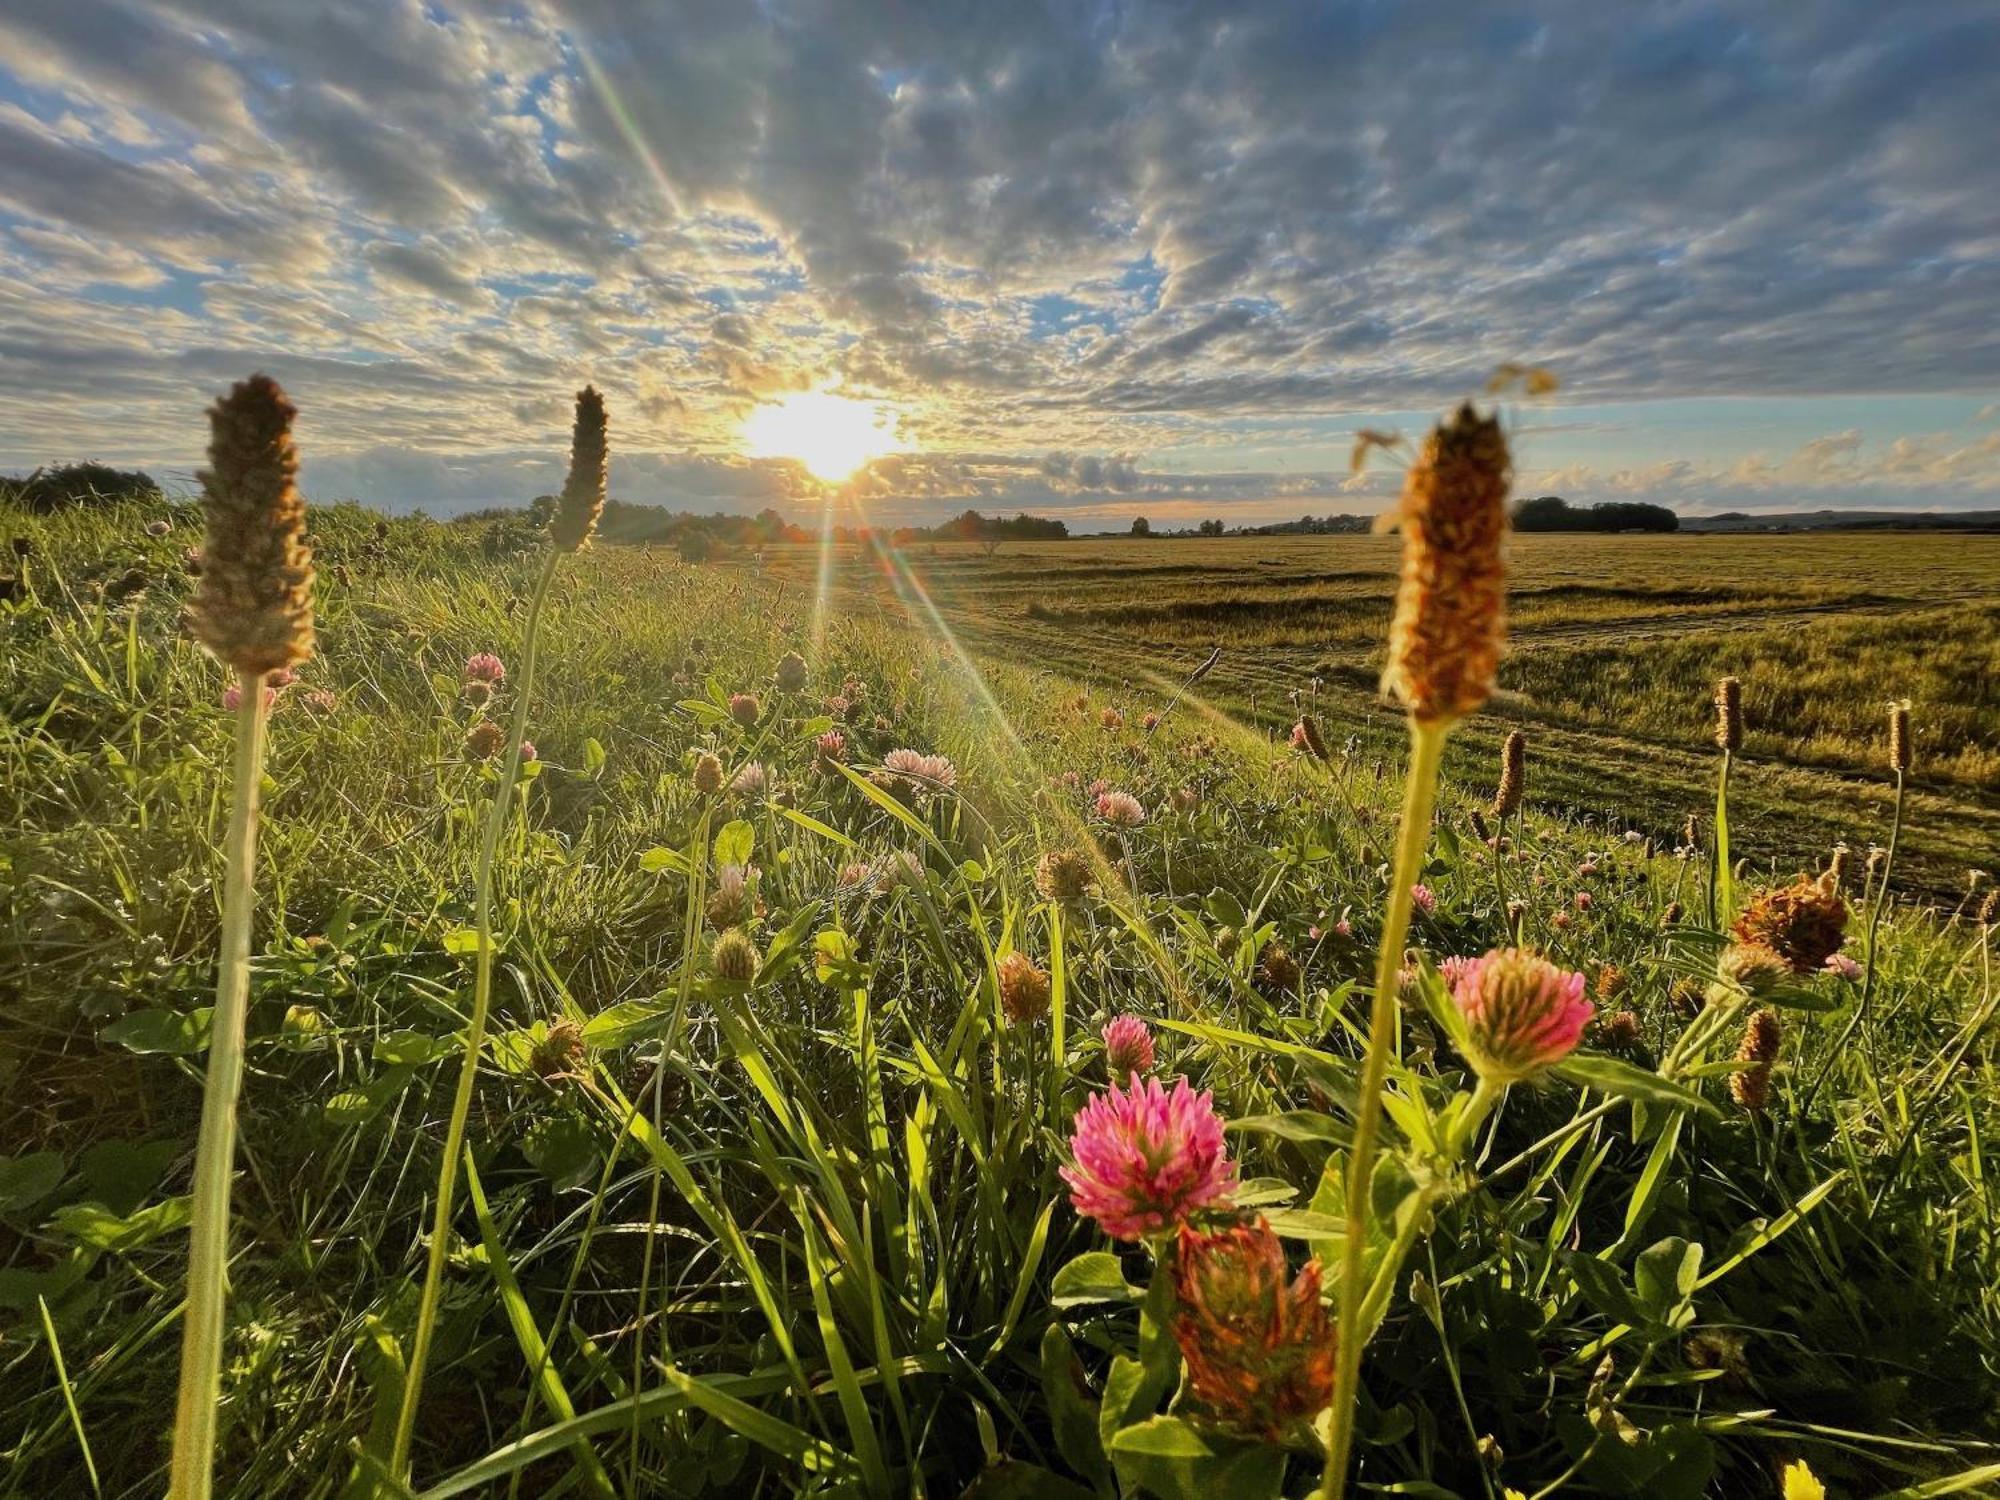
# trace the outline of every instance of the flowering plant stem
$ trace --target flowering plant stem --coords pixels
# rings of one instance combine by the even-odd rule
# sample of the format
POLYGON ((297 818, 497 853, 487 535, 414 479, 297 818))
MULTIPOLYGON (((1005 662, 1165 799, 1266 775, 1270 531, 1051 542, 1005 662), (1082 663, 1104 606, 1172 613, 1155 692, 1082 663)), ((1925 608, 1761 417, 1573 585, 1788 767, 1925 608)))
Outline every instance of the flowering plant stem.
POLYGON ((460 1071, 440 1162, 427 1264, 389 1468, 398 1479, 405 1477, 426 1362, 435 1327, 444 1264, 447 1254, 458 1163, 463 1145, 490 1006, 494 952, 491 903, 493 872, 500 841, 510 817, 537 658, 538 628, 560 551, 549 551, 535 586, 525 622, 522 669, 499 781, 487 818, 476 874, 476 911, 477 951, 473 1007, 465 1029, 460 1071))
POLYGON ((1362 1347, 1363 1261, 1380 1118, 1380 1096, 1386 1080, 1404 947, 1412 905, 1412 886, 1417 882, 1428 841, 1437 779, 1448 723, 1411 719, 1411 753, 1397 846, 1380 943, 1346 1190, 1338 1310, 1339 1341, 1325 1472, 1321 1492, 1322 1500, 1338 1500, 1345 1492, 1362 1347))
POLYGON ((254 902, 254 855, 268 713, 262 674, 239 673, 231 816, 227 834, 222 927, 217 986, 193 1184, 189 1267, 169 1494, 171 1500, 206 1500, 211 1493, 226 1293, 229 1215, 238 1099, 243 1074, 249 982, 249 954, 254 902))

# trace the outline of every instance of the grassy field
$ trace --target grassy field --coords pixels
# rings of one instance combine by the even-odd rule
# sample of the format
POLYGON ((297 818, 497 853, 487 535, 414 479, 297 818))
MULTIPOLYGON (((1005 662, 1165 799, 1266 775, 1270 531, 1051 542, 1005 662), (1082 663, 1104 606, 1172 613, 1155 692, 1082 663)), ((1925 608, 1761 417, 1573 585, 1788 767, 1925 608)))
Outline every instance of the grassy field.
MULTIPOLYGON (((496 898, 499 977, 408 1490, 384 1477, 470 989, 474 870, 497 769, 467 746, 516 691, 535 537, 318 511, 320 648, 271 718, 216 1493, 232 1496, 482 1495, 1303 1496, 1318 1476, 1310 1431, 1248 1436, 1181 1385, 1164 1249, 1114 1242, 1074 1210, 1060 1177, 1076 1112, 1105 1086, 1104 1023, 1144 1017, 1166 1076, 1213 1089, 1249 1207, 1327 1265, 1404 761, 1400 722, 1373 697, 1393 540, 1104 543, 875 557, 794 549, 694 569, 663 552, 600 546, 560 565, 527 723, 537 753, 505 817, 496 898), (951 788, 873 778, 899 747, 950 757, 951 788), (1330 763, 1285 746, 1294 690, 1329 724, 1330 763), (1010 1017, 1009 953, 1047 977, 1047 1011, 1010 1017), (1087 861, 1088 891, 1052 897, 1037 864, 1063 850, 1087 861), (492 704, 467 689, 465 661, 492 651, 511 669, 492 704), (1134 827, 1098 814, 1096 781, 1137 799, 1134 827), (1216 643, 1217 670, 1168 712, 1173 686, 1216 643), (721 959, 725 928, 755 945, 748 978, 721 959), (791 650, 808 665, 802 689, 773 680, 791 650)), ((2000 1465, 2000 1208, 1993 940, 1956 867, 1990 862, 1996 827, 1992 538, 1521 540, 1507 699, 1458 735, 1424 869, 1379 1201, 1412 1235, 1364 1367, 1360 1480, 1425 1496, 1775 1496, 1780 1465, 1805 1459, 1836 1495, 1992 1493, 2000 1465), (1746 890, 1889 834, 1879 722, 1889 695, 1911 697, 1919 754, 1899 863, 1845 875, 1852 978, 1816 973, 1769 992, 1783 1023, 1763 1109, 1742 1108, 1731 1084, 1749 991, 1719 989, 1709 864, 1717 757, 1706 741, 1710 676, 1743 676, 1751 733, 1729 805, 1746 890), (1515 1087, 1454 1157, 1435 1142, 1472 1096, 1430 965, 1506 940, 1514 901, 1521 938, 1588 979, 1602 1016, 1581 1069, 1515 1087), (1506 726, 1529 727, 1529 808, 1493 848, 1477 832, 1506 726), (1672 855, 1693 812, 1701 851, 1672 855)), ((0 1412, 0 1496, 160 1494, 173 1409, 192 1146, 215 975, 231 729, 221 669, 179 631, 194 509, 0 516, 22 543, 0 611, 0 1412)))
MULTIPOLYGON (((1884 819, 1880 743, 1887 702, 1910 700, 1918 754, 1911 787, 1924 812, 1907 854, 1934 890, 1962 889, 1966 869, 1991 865, 2000 836, 2000 536, 1900 535, 1688 536, 1520 535, 1513 540, 1512 638, 1499 701, 1461 742, 1457 764, 1470 777, 1509 727, 1530 727, 1540 754, 1529 794, 1548 809, 1620 820, 1667 843, 1709 796, 1710 692, 1718 676, 1743 678, 1748 762, 1738 793, 1756 813, 1757 834, 1744 852, 1769 869, 1810 862, 1840 840, 1863 848, 1884 819)), ((1395 743, 1401 729, 1376 692, 1398 548, 1394 536, 1188 540, 1106 538, 1067 543, 913 548, 899 574, 857 548, 836 549, 827 574, 845 608, 859 604, 926 625, 932 609, 975 657, 1045 665, 1125 697, 1136 682, 1156 691, 1220 646, 1223 656, 1201 691, 1219 709, 1270 734, 1286 730, 1299 694, 1340 733, 1395 743)), ((811 588, 822 567, 816 548, 770 548, 766 570, 811 588)))

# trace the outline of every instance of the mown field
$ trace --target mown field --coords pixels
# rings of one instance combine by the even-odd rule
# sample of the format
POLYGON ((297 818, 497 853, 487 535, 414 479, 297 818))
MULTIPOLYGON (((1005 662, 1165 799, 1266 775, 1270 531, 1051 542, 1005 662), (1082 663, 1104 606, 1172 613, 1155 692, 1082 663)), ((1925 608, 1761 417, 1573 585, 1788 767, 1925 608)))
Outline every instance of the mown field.
MULTIPOLYGON (((527 721, 536 753, 505 816, 496 887, 498 976, 408 1483, 386 1470, 471 987, 474 871, 497 766, 474 748, 520 686, 524 613, 544 544, 519 526, 459 527, 317 510, 319 649, 271 715, 215 1493, 230 1496, 1305 1496, 1320 1478, 1311 1424, 1248 1432, 1184 1379, 1166 1245, 1109 1240, 1060 1179, 1079 1109, 1106 1089, 1105 1023, 1143 1018, 1163 1077, 1214 1091, 1244 1211, 1328 1267, 1404 761, 1400 721, 1373 696, 1394 540, 1105 543, 874 557, 796 549, 690 568, 666 552, 599 546, 559 565, 527 721), (1327 762, 1287 746, 1293 692, 1327 724, 1327 762), (950 785, 877 775, 903 748, 949 758, 950 785), (1087 889, 1052 891, 1041 861, 1068 850, 1089 868, 1087 889), (467 660, 493 652, 508 669, 491 698, 468 687, 467 660), (1220 665, 1175 706, 1173 688, 1218 643, 1220 665), (1016 953, 1047 982, 1041 1006, 1023 1005, 1016 953)), ((1377 1202, 1401 1235, 1362 1375, 1359 1492, 1438 1496, 1771 1496, 1802 1461, 1838 1496, 1985 1494, 2000 1482, 2000 1062, 1993 932, 1961 869, 1993 862, 1995 736, 1992 538, 1521 540, 1507 698, 1457 734, 1423 871, 1377 1202), (1757 993, 1772 1050, 1743 1062, 1751 993, 1718 977, 1709 688, 1721 670, 1743 677, 1750 733, 1728 804, 1743 893, 1823 866, 1843 836, 1844 970, 1816 970, 1757 993), (1460 1138, 1475 1085, 1441 1013, 1436 965, 1517 937, 1586 979, 1599 1015, 1578 1065, 1519 1085, 1460 1138), (1912 699, 1917 764, 1897 863, 1865 866, 1890 829, 1881 722, 1890 695, 1912 699), (1482 843, 1501 733, 1529 729, 1527 811, 1482 843)), ((179 630, 196 508, 0 515, 15 548, 0 624, 0 1496, 161 1494, 173 1413, 191 1161, 216 963, 231 732, 221 668, 179 630)))
MULTIPOLYGON (((1501 675, 1505 695, 1458 741, 1456 763, 1469 777, 1511 726, 1532 729, 1539 753, 1529 795, 1552 812, 1587 813, 1642 828, 1665 844, 1709 796, 1710 688, 1722 674, 1744 680, 1747 767, 1737 789, 1758 829, 1743 852, 1759 864, 1782 868, 1842 840, 1864 848, 1884 819, 1879 742, 1888 701, 1911 701, 1917 753, 1911 791, 1924 810, 1906 853, 1934 891, 1962 890, 1967 869, 1991 867, 2000 848, 2000 536, 1909 534, 1718 536, 1519 535, 1512 541, 1511 649, 1501 675)), ((973 655, 1043 665, 1116 691, 1135 679, 1159 687, 1223 648, 1202 697, 1240 721, 1279 736, 1292 722, 1296 692, 1341 733, 1394 746, 1402 728, 1377 691, 1397 556, 1394 536, 1199 540, 1103 538, 1076 542, 910 548, 900 574, 859 548, 834 549, 827 574, 843 601, 922 621, 934 610, 973 655)), ((767 570, 810 587, 822 567, 818 549, 776 547, 764 553, 767 570)))

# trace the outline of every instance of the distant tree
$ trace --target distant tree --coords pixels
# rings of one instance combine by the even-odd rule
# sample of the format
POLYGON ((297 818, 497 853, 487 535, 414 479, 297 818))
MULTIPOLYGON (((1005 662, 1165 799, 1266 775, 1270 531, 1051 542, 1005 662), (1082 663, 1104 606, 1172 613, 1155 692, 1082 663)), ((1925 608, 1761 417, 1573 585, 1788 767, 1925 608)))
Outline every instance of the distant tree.
POLYGON ((1587 508, 1575 507, 1559 496, 1542 496, 1520 502, 1513 513, 1516 530, 1534 532, 1671 532, 1679 529, 1679 516, 1667 507, 1639 502, 1601 502, 1587 508))
POLYGON ((1223 521, 1219 519, 1202 520, 1198 528, 1198 534, 1202 536, 1222 536, 1225 530, 1223 521))
POLYGON ((38 469, 24 479, 0 479, 0 495, 34 513, 49 513, 73 505, 103 505, 131 499, 157 501, 163 497, 158 484, 144 471, 123 471, 93 461, 38 469))
POLYGON ((706 530, 691 525, 681 528, 675 540, 680 556, 684 562, 695 564, 705 562, 712 556, 714 547, 713 539, 706 530))
POLYGON ((1146 517, 1140 515, 1133 520, 1130 530, 1130 535, 1137 537, 1146 537, 1152 534, 1150 523, 1146 517))

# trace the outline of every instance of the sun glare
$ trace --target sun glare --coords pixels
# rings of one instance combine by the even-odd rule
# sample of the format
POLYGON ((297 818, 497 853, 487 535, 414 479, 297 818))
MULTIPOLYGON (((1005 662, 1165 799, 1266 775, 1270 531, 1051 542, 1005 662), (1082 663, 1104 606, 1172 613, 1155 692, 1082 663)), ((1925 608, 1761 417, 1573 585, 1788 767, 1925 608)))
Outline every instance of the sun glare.
POLYGON ((747 456, 798 460, 817 479, 831 484, 845 480, 871 460, 911 447, 895 430, 890 416, 881 404, 822 392, 795 393, 757 407, 743 423, 742 438, 747 456))

